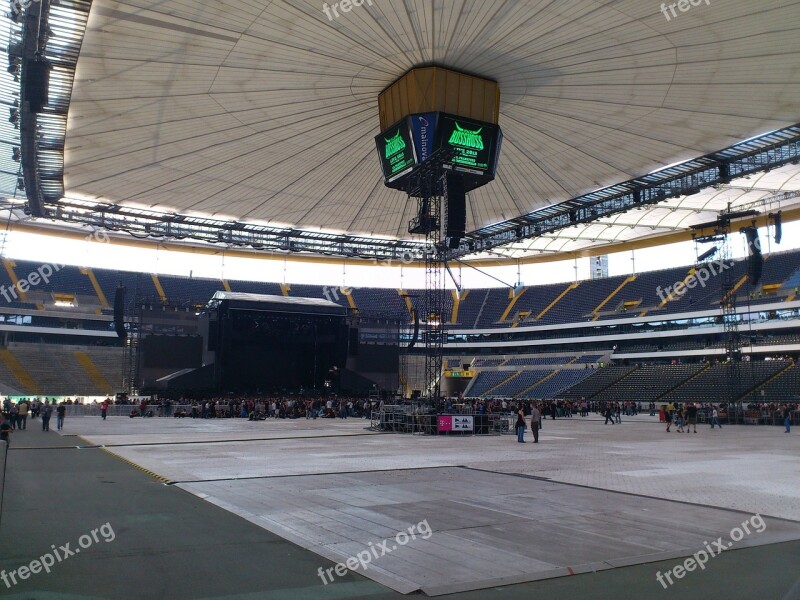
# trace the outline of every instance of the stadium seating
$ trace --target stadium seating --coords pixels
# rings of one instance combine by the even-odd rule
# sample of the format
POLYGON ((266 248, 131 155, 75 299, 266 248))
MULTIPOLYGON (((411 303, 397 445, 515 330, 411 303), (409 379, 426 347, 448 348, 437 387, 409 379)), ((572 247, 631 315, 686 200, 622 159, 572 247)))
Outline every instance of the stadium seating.
POLYGON ((464 394, 465 397, 481 397, 494 388, 498 386, 511 377, 515 376, 519 373, 515 371, 480 371, 467 388, 464 394))
MULTIPOLYGON (((746 279, 747 261, 736 261, 724 274, 712 274, 707 281, 682 295, 667 296, 666 289, 702 269, 720 269, 715 261, 698 267, 688 266, 588 281, 529 286, 511 294, 509 288, 475 289, 462 293, 453 329, 510 328, 504 339, 514 339, 515 329, 548 325, 575 324, 643 315, 654 317, 680 312, 718 309, 724 277, 738 285, 736 293, 739 305, 777 304, 793 298, 800 289, 800 250, 766 254, 761 282, 752 289, 746 279)), ((74 307, 58 307, 60 315, 50 317, 54 323, 62 321, 63 313, 111 315, 116 286, 127 286, 129 307, 134 298, 147 298, 157 302, 204 304, 219 290, 328 299, 363 316, 379 315, 411 322, 407 300, 417 307, 425 291, 354 287, 346 293, 339 287, 211 279, 60 266, 50 279, 31 288, 26 297, 9 298, 6 308, 35 310, 48 317, 57 294, 75 298, 74 307)), ((685 380, 696 374, 692 365, 673 368, 643 368, 638 374, 622 379, 636 367, 613 367, 583 370, 579 367, 607 362, 612 349, 591 341, 545 354, 498 357, 481 351, 471 368, 489 370, 501 365, 516 369, 497 373, 481 371, 469 387, 469 394, 548 396, 654 399, 669 392, 670 397, 700 398, 704 394, 685 380), (538 385, 539 379, 554 371, 559 371, 538 385)), ((107 393, 106 385, 93 381, 84 358, 77 360, 74 347, 61 354, 57 344, 45 344, 50 349, 42 359, 22 347, 8 349, 8 362, 14 358, 29 373, 27 379, 12 362, 0 364, 0 385, 30 393, 41 383, 48 393, 70 389, 52 373, 75 373, 69 393, 107 393)), ((699 329, 697 336, 677 338, 615 340, 615 354, 720 349, 725 345, 719 334, 702 334, 699 329)), ((761 386, 777 397, 788 397, 776 387, 765 383, 774 373, 764 362, 756 361, 744 367, 750 379, 736 392, 744 394, 761 386)), ((741 332, 744 339, 756 346, 800 343, 800 334, 763 329, 741 332)), ((14 278, 21 279, 43 266, 35 261, 7 261, 0 273, 0 284, 10 289, 14 278)), ((121 348, 106 350, 110 359, 90 352, 86 355, 115 382, 119 381, 121 348)), ((719 385, 719 366, 697 377, 704 384, 719 385)), ((453 294, 447 291, 442 319, 451 322, 454 308, 453 294)), ((80 328, 108 330, 108 322, 85 319, 80 328)), ((773 313, 762 312, 761 321, 790 318, 795 312, 773 313)), ((407 387, 420 390, 425 381, 423 376, 408 375, 407 387)), ((9 339, 27 343, 39 338, 20 332, 9 339)), ((456 369, 472 358, 455 358, 456 369)), ((796 385, 795 379, 789 375, 777 379, 796 385)))
POLYGON ((496 288, 488 290, 488 294, 486 300, 479 317, 476 328, 485 328, 496 327, 499 325, 501 316, 506 309, 509 303, 508 288, 496 288))
POLYGON ((233 280, 229 280, 228 284, 233 292, 249 293, 269 295, 282 295, 280 284, 273 282, 257 282, 233 280))
POLYGON ((542 324, 551 324, 588 321, 593 319, 592 312, 626 277, 613 277, 609 278, 581 282, 579 286, 566 293, 563 298, 554 304, 550 309, 538 322, 542 324))
POLYGON ((661 400, 665 402, 684 402, 688 401, 703 402, 716 402, 722 398, 739 398, 749 391, 755 389, 775 375, 792 364, 788 361, 766 361, 744 362, 737 365, 730 363, 712 365, 695 378, 691 379, 664 396, 661 400))
MULTIPOLYGON (((780 284, 789 283, 792 278, 798 270, 797 258, 794 253, 784 252, 779 252, 765 255, 763 268, 762 277, 758 285, 760 287, 771 284, 780 284)), ((784 293, 793 293, 794 286, 787 286, 788 288, 784 293)))
POLYGON ((33 344, 13 343, 8 348, 0 350, 0 380, 23 394, 42 395, 100 396, 116 392, 121 388, 122 366, 122 347, 94 347, 51 344, 33 344))
POLYGON ((573 364, 593 364, 598 362, 604 356, 601 354, 588 354, 578 358, 573 364))
POLYGON ((530 366, 553 365, 563 365, 575 360, 574 356, 553 355, 551 356, 523 357, 517 357, 509 359, 505 364, 505 366, 530 366))
POLYGON ((498 366, 506 361, 501 358, 495 358, 487 359, 483 358, 479 358, 474 360, 471 366, 474 368, 478 368, 493 367, 498 366))
POLYGON ((594 369, 590 370, 590 375, 584 380, 578 383, 562 393, 562 396, 566 398, 583 398, 590 399, 610 386, 637 368, 634 366, 609 366, 599 369, 594 369))
POLYGON ((369 288, 358 288, 351 291, 357 307, 362 310, 372 312, 379 312, 375 307, 382 307, 381 312, 391 315, 398 315, 405 321, 411 321, 411 316, 406 306, 404 298, 400 296, 396 290, 381 290, 369 288))
POLYGON ((547 309, 566 288, 569 284, 563 283, 527 287, 515 304, 514 309, 514 314, 522 312, 530 314, 524 321, 526 325, 533 324, 537 322, 539 315, 547 309))
MULTIPOLYGON (((797 266, 795 257, 790 254, 786 254, 781 257, 790 265, 795 267, 795 270, 787 277, 782 286, 782 289, 787 293, 795 295, 795 290, 800 291, 800 266, 797 266)), ((770 281, 777 279, 770 274, 770 281)))
POLYGON ((551 377, 538 384, 524 393, 523 397, 538 399, 546 399, 559 398, 563 391, 574 386, 592 374, 592 370, 588 369, 564 369, 559 371, 551 377))
POLYGON ((167 297, 171 299, 176 298, 193 300, 199 303, 204 303, 208 300, 218 291, 224 291, 223 282, 216 280, 172 277, 164 276, 159 276, 160 283, 167 297))
POLYGON ((795 364, 791 364, 790 366, 749 393, 742 401, 746 402, 798 402, 800 399, 800 368, 795 364))
POLYGON ((490 391, 489 395, 497 397, 515 397, 520 395, 527 389, 534 385, 539 381, 553 372, 551 369, 533 369, 529 370, 524 370, 517 372, 515 376, 509 379, 500 386, 490 391))
POLYGON ((646 365, 640 367, 591 398, 600 401, 653 401, 664 395, 674 388, 701 372, 708 365, 686 364, 678 365, 646 365))
MULTIPOLYGON (((512 299, 509 288, 476 289, 468 291, 465 298, 460 302, 456 326, 466 328, 486 328, 523 325, 527 326, 586 322, 595 318, 608 319, 642 314, 657 315, 694 310, 706 310, 718 307, 724 276, 720 274, 711 275, 705 283, 665 301, 667 288, 687 279, 693 267, 686 266, 638 274, 633 278, 619 276, 581 282, 577 285, 565 283, 526 287, 512 299), (593 313, 602 304, 601 311, 593 313)), ((204 303, 217 291, 225 289, 221 280, 145 274, 93 268, 93 274, 107 301, 111 302, 118 283, 128 287, 128 297, 160 298, 157 281, 165 297, 204 303)), ((752 290, 745 281, 736 291, 739 302, 763 303, 781 301, 794 295, 794 289, 800 287, 800 250, 766 255, 761 283, 752 290), (763 286, 768 286, 768 293, 762 293, 763 286)), ((20 298, 8 302, 10 306, 34 308, 42 305, 41 300, 57 293, 79 296, 83 301, 98 307, 101 303, 86 271, 67 265, 54 273, 49 282, 37 285, 27 303, 20 298)), ((229 280, 227 284, 232 291, 279 295, 284 292, 293 297, 327 298, 345 307, 351 306, 346 296, 338 287, 290 283, 286 286, 274 283, 229 280)), ((352 288, 352 298, 357 309, 363 312, 404 315, 408 312, 405 301, 395 289, 352 288)), ((19 278, 36 271, 41 265, 31 261, 16 261, 12 269, 19 278)), ((738 284, 747 273, 747 261, 739 260, 728 271, 728 276, 738 284)), ((450 321, 453 309, 452 295, 446 293, 444 320, 450 321)), ((0 283, 10 287, 11 280, 5 269, 0 269, 0 283)), ((719 264, 712 262, 702 268, 718 270, 719 264)), ((421 290, 408 290, 410 296, 421 296, 421 290)))
POLYGON ((482 310, 485 305, 489 293, 488 289, 478 289, 474 290, 470 290, 465 299, 461 301, 458 315, 457 326, 464 328, 476 328, 482 310))

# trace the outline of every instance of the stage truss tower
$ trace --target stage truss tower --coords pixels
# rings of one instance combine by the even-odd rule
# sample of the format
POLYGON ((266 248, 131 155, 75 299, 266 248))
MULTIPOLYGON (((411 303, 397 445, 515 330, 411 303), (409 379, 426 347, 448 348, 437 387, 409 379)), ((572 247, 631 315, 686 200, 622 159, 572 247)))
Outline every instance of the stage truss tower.
POLYGON ((129 324, 128 335, 124 341, 123 352, 123 361, 122 390, 130 396, 136 396, 139 392, 139 355, 142 320, 143 304, 139 299, 134 296, 134 303, 132 314, 132 319, 127 321, 129 324))
MULTIPOLYGON (((444 277, 445 255, 446 251, 443 245, 439 243, 438 231, 428 233, 426 237, 425 268, 424 325, 424 344, 426 361, 425 382, 426 403, 430 406, 437 406, 440 396, 440 385, 443 363, 443 351, 446 333, 445 327, 444 304, 445 284, 444 277)), ((441 197, 428 198, 430 204, 441 218, 441 197)))
MULTIPOLYGON (((739 316, 737 312, 737 282, 734 276, 734 268, 726 268, 722 274, 721 296, 720 305, 723 323, 726 355, 729 369, 727 380, 727 398, 730 406, 735 406, 741 387, 741 338, 739 330, 739 316)), ((722 231, 722 239, 718 247, 720 259, 723 264, 728 265, 732 264, 732 255, 730 239, 730 225, 728 224, 722 231)))
POLYGON ((442 164, 452 156, 442 150, 433 154, 429 160, 417 168, 412 176, 414 184, 409 188, 409 196, 418 199, 418 216, 409 223, 409 233, 425 235, 426 242, 423 257, 425 268, 425 291, 417 310, 420 320, 420 326, 425 356, 425 385, 422 400, 427 410, 438 406, 440 398, 440 383, 442 374, 444 345, 446 340, 445 295, 445 264, 447 257, 447 250, 442 234, 443 203, 447 201, 444 181, 447 171, 442 164))

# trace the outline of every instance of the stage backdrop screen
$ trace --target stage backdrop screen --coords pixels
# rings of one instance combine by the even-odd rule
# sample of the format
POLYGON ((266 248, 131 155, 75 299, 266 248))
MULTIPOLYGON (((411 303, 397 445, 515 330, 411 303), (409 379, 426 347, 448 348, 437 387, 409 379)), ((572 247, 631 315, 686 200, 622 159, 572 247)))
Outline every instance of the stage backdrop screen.
POLYGON ((149 335, 143 338, 141 347, 142 351, 142 367, 147 368, 177 370, 188 368, 196 368, 202 365, 202 358, 203 340, 201 336, 181 336, 149 335))
POLYGON ((221 349, 217 355, 223 372, 221 385, 226 391, 243 392, 274 392, 282 390, 322 389, 324 381, 330 378, 329 372, 334 366, 340 368, 345 366, 347 355, 348 330, 343 317, 295 314, 282 314, 251 310, 232 309, 227 312, 221 324, 221 349))

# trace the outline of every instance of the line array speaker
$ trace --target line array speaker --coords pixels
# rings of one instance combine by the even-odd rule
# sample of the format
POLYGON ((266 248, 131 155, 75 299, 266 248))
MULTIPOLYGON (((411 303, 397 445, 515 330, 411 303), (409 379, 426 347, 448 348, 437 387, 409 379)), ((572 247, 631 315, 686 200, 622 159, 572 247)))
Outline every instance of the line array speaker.
POLYGON ((125 303, 126 289, 124 286, 120 286, 115 290, 114 305, 114 324, 115 330, 119 338, 124 339, 128 336, 125 327, 125 303))
POLYGON ((29 109, 35 113, 41 113, 48 102, 50 69, 50 63, 45 60, 28 59, 23 63, 24 93, 24 100, 28 102, 29 109))
POLYGON ((444 235, 443 237, 450 238, 451 244, 455 243, 455 247, 458 247, 458 242, 466 235, 466 196, 463 178, 459 175, 448 173, 445 179, 444 235))
POLYGON ((349 356, 358 356, 359 352, 359 328, 349 328, 348 347, 349 352, 349 356))

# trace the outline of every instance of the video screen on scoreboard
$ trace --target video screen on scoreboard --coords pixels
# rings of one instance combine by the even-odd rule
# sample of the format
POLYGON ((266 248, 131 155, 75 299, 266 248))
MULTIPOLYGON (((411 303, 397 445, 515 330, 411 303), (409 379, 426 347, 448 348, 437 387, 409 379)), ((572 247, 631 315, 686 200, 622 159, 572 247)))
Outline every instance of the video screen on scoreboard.
POLYGON ((385 181, 390 182, 410 172, 416 164, 416 155, 407 118, 406 117, 375 138, 378 151, 380 158, 385 181))
POLYGON ((476 175, 494 177, 501 138, 499 127, 489 123, 459 117, 445 113, 440 113, 437 128, 438 143, 437 148, 448 148, 454 152, 453 158, 449 162, 456 170, 476 175))

